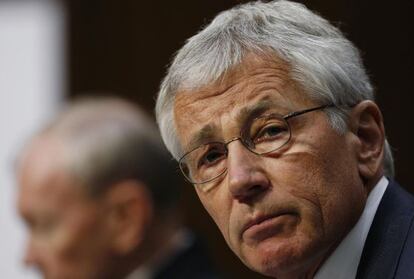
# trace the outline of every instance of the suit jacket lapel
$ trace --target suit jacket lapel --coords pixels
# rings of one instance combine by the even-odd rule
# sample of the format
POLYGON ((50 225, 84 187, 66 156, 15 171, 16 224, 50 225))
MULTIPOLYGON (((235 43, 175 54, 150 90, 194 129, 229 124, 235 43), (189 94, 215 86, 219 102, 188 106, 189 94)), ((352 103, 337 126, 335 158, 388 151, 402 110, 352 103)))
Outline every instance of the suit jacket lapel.
POLYGON ((363 251, 356 278, 361 279, 367 279, 394 278, 399 262, 414 215, 414 202, 412 197, 407 193, 395 182, 391 180, 378 208, 369 232, 363 251))

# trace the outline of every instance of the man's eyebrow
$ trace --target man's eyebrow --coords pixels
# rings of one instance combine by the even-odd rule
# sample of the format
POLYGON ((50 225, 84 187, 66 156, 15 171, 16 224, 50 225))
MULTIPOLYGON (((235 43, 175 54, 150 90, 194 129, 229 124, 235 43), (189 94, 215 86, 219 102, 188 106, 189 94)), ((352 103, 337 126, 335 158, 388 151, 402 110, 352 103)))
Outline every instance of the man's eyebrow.
POLYGON ((275 107, 278 105, 273 101, 267 97, 260 100, 255 104, 249 107, 246 107, 240 110, 241 111, 237 114, 236 119, 238 123, 246 123, 249 119, 254 118, 258 116, 265 111, 275 107))
POLYGON ((216 125, 212 124, 209 123, 199 130, 190 140, 186 150, 184 151, 186 152, 190 151, 199 146, 207 142, 213 141, 215 138, 214 134, 217 129, 216 125))
MULTIPOLYGON (((278 107, 277 103, 273 100, 270 99, 270 97, 266 96, 253 105, 249 107, 242 108, 238 113, 236 117, 236 121, 242 125, 247 121, 252 118, 259 116, 263 112, 272 108, 278 107)), ((201 145, 218 139, 215 135, 218 128, 213 124, 209 123, 202 127, 190 140, 184 152, 188 152, 201 145)))

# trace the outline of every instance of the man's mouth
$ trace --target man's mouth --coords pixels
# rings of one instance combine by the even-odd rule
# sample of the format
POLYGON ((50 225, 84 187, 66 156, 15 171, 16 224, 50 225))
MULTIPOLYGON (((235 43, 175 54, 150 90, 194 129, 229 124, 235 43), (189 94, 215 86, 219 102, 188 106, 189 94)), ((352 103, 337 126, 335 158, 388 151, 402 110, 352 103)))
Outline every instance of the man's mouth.
POLYGON ((278 236, 282 236, 287 233, 291 232, 294 227, 298 221, 298 215, 292 212, 281 212, 281 213, 266 215, 260 215, 247 222, 242 231, 242 236, 244 240, 248 243, 256 243, 264 240, 268 238, 278 236))

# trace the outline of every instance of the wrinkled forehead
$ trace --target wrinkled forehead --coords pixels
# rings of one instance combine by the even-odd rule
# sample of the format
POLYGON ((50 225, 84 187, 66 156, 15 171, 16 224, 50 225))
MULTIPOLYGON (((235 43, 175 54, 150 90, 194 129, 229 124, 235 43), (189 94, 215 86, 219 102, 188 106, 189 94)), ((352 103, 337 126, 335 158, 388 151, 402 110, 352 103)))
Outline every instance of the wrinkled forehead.
POLYGON ((174 107, 174 117, 179 139, 183 150, 186 151, 197 143, 212 140, 222 140, 216 137, 219 132, 224 139, 227 132, 231 134, 237 131, 226 130, 232 126, 237 130, 249 116, 261 111, 271 109, 275 112, 282 114, 288 113, 295 109, 301 108, 308 103, 312 103, 298 84, 290 78, 288 66, 281 60, 268 60, 260 59, 255 56, 247 60, 238 67, 223 76, 220 80, 197 89, 182 90, 176 96, 174 107))

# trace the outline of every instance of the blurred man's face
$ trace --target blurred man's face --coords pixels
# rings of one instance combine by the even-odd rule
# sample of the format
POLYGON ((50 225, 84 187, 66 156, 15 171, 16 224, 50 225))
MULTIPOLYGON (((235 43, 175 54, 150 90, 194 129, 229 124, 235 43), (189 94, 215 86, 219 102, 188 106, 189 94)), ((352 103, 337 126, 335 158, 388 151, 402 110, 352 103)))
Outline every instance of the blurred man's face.
POLYGON ((29 237, 25 259, 27 264, 37 267, 43 273, 45 278, 56 279, 80 279, 105 278, 101 273, 104 268, 110 252, 108 247, 110 242, 105 222, 105 207, 100 204, 99 200, 92 200, 85 195, 79 186, 75 184, 64 170, 62 163, 62 154, 55 142, 42 140, 32 145, 27 155, 23 160, 19 173, 19 190, 18 204, 19 210, 29 228, 29 237))
MULTIPOLYGON (((355 146, 356 139, 352 133, 339 134, 330 127, 326 114, 321 111, 314 111, 288 120, 292 133, 292 138, 282 149, 264 156, 258 156, 249 151, 238 140, 228 144, 227 172, 215 180, 203 185, 195 185, 199 198, 218 226, 230 247, 246 265, 261 273, 279 278, 294 278, 299 274, 312 273, 337 245, 357 221, 363 209, 367 193, 358 173, 355 146)), ((250 56, 241 67, 227 76, 223 83, 207 86, 195 92, 178 92, 175 104, 175 119, 180 141, 185 151, 191 150, 197 145, 214 141, 226 142, 240 135, 240 131, 247 127, 253 118, 271 113, 285 115, 291 112, 319 106, 305 97, 302 89, 288 77, 286 64, 259 60, 250 56)))

